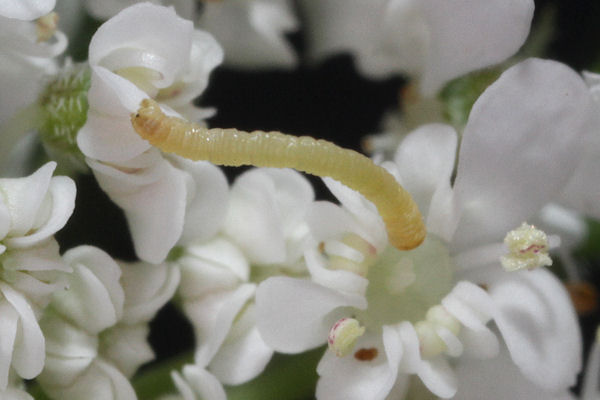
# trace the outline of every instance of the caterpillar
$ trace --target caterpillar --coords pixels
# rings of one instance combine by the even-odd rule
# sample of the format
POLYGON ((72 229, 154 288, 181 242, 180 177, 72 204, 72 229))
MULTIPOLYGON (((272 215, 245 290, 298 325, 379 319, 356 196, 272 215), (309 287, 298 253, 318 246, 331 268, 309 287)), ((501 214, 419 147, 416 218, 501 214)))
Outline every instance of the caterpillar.
POLYGON ((149 143, 167 153, 173 153, 192 160, 205 160, 219 165, 230 166, 250 165, 260 167, 292 168, 313 175, 330 177, 359 192, 375 205, 385 224, 390 244, 401 250, 409 250, 415 248, 424 240, 426 233, 421 214, 409 193, 397 183, 396 179, 383 168, 373 163, 371 159, 355 151, 341 148, 328 141, 305 136, 297 137, 274 131, 270 132, 254 131, 249 133, 233 129, 206 128, 200 125, 175 117, 166 116, 154 100, 144 98, 137 113, 131 114, 131 122, 136 132, 149 143))

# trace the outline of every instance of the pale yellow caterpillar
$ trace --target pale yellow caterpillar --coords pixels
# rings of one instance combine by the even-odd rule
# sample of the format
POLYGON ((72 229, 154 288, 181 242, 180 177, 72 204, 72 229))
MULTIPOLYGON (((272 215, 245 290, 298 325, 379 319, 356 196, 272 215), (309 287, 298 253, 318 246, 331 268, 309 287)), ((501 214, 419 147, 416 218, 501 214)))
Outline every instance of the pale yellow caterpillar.
POLYGON ((297 137, 277 132, 256 131, 248 133, 232 129, 209 129, 176 117, 167 117, 154 100, 144 99, 137 113, 131 115, 131 121, 134 128, 139 135, 164 152, 173 153, 192 160, 205 160, 220 165, 232 166, 249 165, 261 167, 291 168, 318 176, 328 176, 359 192, 376 206, 385 224, 390 243, 398 249, 407 250, 417 247, 424 239, 426 233, 421 214, 411 197, 385 169, 373 163, 372 160, 354 151, 341 148, 328 141, 315 139, 307 136, 297 137))

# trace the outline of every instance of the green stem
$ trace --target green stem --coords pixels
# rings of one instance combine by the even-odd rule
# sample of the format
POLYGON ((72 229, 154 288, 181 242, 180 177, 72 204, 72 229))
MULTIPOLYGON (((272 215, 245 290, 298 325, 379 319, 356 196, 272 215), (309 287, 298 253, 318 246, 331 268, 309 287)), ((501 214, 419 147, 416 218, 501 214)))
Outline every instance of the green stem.
POLYGON ((193 353, 186 353, 161 362, 148 366, 140 371, 132 380, 132 384, 139 399, 149 400, 157 398, 162 395, 176 392, 172 381, 170 373, 174 370, 180 371, 184 365, 193 362, 193 353))

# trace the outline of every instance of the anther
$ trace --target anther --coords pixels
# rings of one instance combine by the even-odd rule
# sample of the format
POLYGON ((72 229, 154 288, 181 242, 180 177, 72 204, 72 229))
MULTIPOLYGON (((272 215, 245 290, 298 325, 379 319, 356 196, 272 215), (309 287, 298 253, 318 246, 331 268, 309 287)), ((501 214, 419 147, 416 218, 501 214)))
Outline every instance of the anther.
POLYGON ((552 265, 552 261, 548 254, 549 245, 547 235, 542 231, 524 222, 520 227, 509 232, 504 239, 504 243, 508 248, 509 254, 501 257, 501 263, 505 270, 510 271, 515 271, 525 269, 534 269, 543 266, 548 266, 552 265))
POLYGON ((328 337, 328 343, 329 349, 333 351, 338 357, 343 357, 351 353, 358 339, 364 334, 365 328, 361 326, 357 320, 352 318, 342 318, 335 323, 330 330, 328 337))

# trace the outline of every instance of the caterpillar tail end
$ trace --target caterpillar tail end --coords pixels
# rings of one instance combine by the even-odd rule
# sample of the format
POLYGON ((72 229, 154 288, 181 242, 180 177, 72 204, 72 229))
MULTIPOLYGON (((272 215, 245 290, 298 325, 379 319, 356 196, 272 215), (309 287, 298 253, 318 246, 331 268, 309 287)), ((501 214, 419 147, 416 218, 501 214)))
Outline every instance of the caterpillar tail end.
POLYGON ((404 251, 411 250, 422 244, 426 237, 427 232, 421 214, 418 210, 417 206, 413 202, 412 207, 413 209, 411 213, 395 215, 391 220, 384 219, 388 236, 388 240, 392 246, 404 251))

